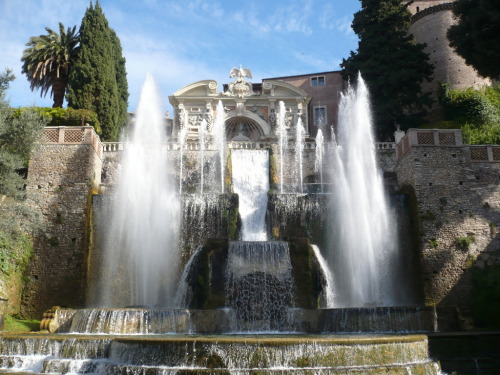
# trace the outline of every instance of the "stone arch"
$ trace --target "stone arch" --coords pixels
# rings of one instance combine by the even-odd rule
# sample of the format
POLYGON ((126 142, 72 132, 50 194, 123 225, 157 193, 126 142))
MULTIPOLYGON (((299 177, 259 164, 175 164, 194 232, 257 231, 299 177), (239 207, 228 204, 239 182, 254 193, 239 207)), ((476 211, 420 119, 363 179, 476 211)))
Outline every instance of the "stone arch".
POLYGON ((252 141, 256 141, 260 139, 260 137, 269 135, 271 129, 268 123, 254 113, 246 111, 240 114, 234 111, 229 112, 225 122, 227 140, 229 141, 239 135, 241 130, 243 136, 248 138, 252 141))

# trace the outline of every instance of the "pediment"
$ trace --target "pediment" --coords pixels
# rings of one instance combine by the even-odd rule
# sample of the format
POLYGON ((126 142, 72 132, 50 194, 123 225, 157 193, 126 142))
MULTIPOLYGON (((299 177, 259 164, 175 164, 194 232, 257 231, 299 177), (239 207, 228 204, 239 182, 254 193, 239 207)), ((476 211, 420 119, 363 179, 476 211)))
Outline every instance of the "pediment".
POLYGON ((176 91, 173 95, 175 97, 195 97, 212 96, 217 95, 217 91, 218 85, 215 80, 202 80, 190 84, 176 91))
POLYGON ((271 94, 272 96, 296 98, 305 98, 309 95, 303 90, 289 83, 283 81, 273 80, 266 80, 263 84, 263 92, 267 94, 271 94))

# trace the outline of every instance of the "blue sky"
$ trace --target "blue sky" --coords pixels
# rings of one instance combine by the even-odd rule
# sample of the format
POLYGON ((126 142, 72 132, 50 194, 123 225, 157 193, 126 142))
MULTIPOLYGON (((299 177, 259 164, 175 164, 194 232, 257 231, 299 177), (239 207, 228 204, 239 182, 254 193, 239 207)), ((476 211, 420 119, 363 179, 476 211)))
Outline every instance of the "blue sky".
MULTIPOLYGON (((120 39, 126 60, 130 95, 129 110, 135 110, 143 81, 148 72, 153 75, 160 89, 165 109, 170 110, 168 96, 189 83, 205 79, 216 79, 221 89, 222 84, 231 81, 228 76, 232 67, 242 65, 252 71, 252 82, 259 82, 263 78, 338 70, 340 61, 357 48, 357 38, 350 26, 353 15, 361 7, 358 0, 257 0, 253 1, 205 0, 145 0, 141 1, 125 0, 101 0, 100 4, 110 24, 120 39)), ((11 106, 52 106, 50 97, 41 98, 38 91, 31 92, 25 76, 21 75, 21 55, 30 36, 45 34, 45 26, 58 31, 58 21, 66 26, 79 26, 86 9, 89 5, 90 0, 0 0, 0 72, 7 68, 12 68, 16 76, 7 93, 11 106)))

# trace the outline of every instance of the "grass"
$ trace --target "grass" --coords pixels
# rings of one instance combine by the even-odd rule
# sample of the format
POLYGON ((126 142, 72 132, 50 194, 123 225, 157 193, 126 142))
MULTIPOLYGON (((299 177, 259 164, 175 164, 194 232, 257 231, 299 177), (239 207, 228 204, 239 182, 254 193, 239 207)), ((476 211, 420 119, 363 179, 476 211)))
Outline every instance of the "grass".
POLYGON ((35 319, 27 320, 17 319, 9 315, 5 315, 5 321, 4 332, 25 332, 38 331, 40 326, 40 321, 35 319))

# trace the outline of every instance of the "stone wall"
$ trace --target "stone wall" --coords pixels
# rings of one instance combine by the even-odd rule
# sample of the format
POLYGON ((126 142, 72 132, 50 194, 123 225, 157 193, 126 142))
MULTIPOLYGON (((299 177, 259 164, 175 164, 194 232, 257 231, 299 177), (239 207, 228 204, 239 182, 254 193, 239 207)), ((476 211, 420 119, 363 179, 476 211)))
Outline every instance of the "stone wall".
POLYGON ((490 152, 483 153, 482 149, 487 150, 486 146, 476 147, 462 145, 459 130, 452 133, 439 131, 419 131, 411 128, 398 149, 398 157, 396 169, 399 184, 410 186, 414 193, 420 232, 420 246, 425 299, 427 304, 445 307, 456 307, 463 310, 471 309, 472 297, 471 267, 483 267, 488 264, 498 262, 494 252, 500 250, 500 238, 498 228, 500 224, 500 146, 490 148, 490 152), (448 144, 431 144, 430 137, 448 144), (450 133, 455 136, 455 144, 450 144, 450 133))
POLYGON ((88 245, 87 231, 89 216, 89 199, 91 192, 100 182, 102 163, 102 147, 97 136, 91 127, 75 128, 47 128, 45 143, 38 145, 30 160, 28 176, 28 198, 33 207, 41 212, 47 225, 46 234, 35 238, 34 247, 35 252, 28 273, 29 279, 24 292, 22 304, 22 313, 27 316, 40 317, 43 311, 55 305, 83 306, 84 302, 86 266, 87 262, 86 256, 88 245), (79 135, 72 140, 69 135, 79 135))

